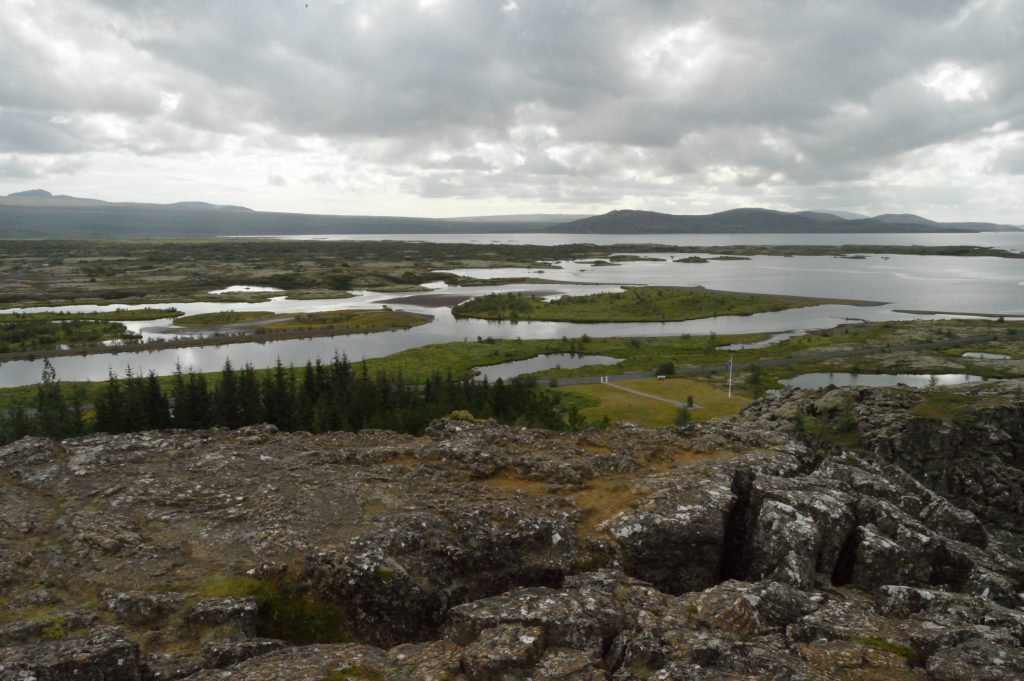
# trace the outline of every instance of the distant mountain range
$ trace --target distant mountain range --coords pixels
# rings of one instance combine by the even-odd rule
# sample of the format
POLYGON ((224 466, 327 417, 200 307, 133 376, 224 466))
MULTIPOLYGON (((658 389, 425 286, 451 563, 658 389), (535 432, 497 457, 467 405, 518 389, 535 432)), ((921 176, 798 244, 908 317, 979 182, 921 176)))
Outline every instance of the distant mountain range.
POLYGON ((666 234, 755 233, 897 233, 1015 231, 1017 227, 980 222, 940 223, 912 214, 889 214, 869 217, 847 212, 822 210, 787 212, 755 208, 742 208, 705 215, 673 215, 648 211, 618 210, 595 216, 544 214, 482 216, 440 219, 382 216, 342 216, 252 211, 245 207, 195 202, 182 202, 170 204, 118 203, 61 195, 38 189, 0 197, 0 238, 75 238, 251 236, 337 234, 520 233, 666 234))
POLYGON ((673 215, 648 211, 618 210, 560 225, 553 231, 577 233, 628 234, 699 234, 722 233, 924 233, 1006 231, 1019 231, 1017 227, 990 223, 974 222, 941 223, 911 214, 888 214, 871 217, 860 217, 847 213, 836 214, 817 211, 804 211, 793 213, 757 208, 741 208, 705 215, 673 215))

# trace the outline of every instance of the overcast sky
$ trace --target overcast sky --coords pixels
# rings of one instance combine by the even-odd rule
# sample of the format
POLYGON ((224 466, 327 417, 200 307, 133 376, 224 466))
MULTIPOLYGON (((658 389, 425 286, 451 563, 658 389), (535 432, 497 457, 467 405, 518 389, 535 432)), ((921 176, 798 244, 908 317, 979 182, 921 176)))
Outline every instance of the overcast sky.
POLYGON ((746 205, 784 209, 829 208, 874 213, 911 211, 938 219, 981 219, 1024 224, 1024 1, 882 0, 819 1, 519 0, 0 0, 0 194, 31 188, 111 200, 157 201, 203 200, 294 212, 443 216, 535 212, 596 212, 625 207, 699 214, 746 205))

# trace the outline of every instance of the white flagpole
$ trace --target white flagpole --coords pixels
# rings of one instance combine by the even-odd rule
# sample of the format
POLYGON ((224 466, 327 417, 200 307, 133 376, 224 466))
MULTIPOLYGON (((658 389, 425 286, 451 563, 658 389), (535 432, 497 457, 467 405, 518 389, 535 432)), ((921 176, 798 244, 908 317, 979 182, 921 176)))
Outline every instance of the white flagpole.
POLYGON ((728 391, 728 397, 731 398, 732 394, 733 367, 733 358, 730 354, 729 363, 729 368, 728 391))

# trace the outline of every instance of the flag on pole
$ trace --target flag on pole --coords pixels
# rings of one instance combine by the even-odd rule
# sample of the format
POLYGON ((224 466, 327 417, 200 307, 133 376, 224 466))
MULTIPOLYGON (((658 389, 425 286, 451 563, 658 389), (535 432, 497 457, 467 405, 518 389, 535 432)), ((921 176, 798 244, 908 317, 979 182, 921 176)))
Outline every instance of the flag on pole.
POLYGON ((731 354, 726 365, 729 373, 728 376, 728 397, 731 398, 732 394, 733 367, 733 359, 731 354))

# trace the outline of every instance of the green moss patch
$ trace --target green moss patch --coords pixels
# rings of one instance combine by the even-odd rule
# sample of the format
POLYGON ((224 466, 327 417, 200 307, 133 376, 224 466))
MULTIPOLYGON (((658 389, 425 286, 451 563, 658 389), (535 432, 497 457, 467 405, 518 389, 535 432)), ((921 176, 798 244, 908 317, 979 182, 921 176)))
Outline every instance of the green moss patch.
POLYGON ((241 576, 217 576, 207 580, 199 587, 199 593, 206 597, 254 597, 258 602, 261 609, 256 633, 260 636, 281 639, 295 644, 334 643, 349 642, 356 640, 349 627, 347 618, 338 605, 324 600, 297 580, 287 578, 273 581, 241 576))

